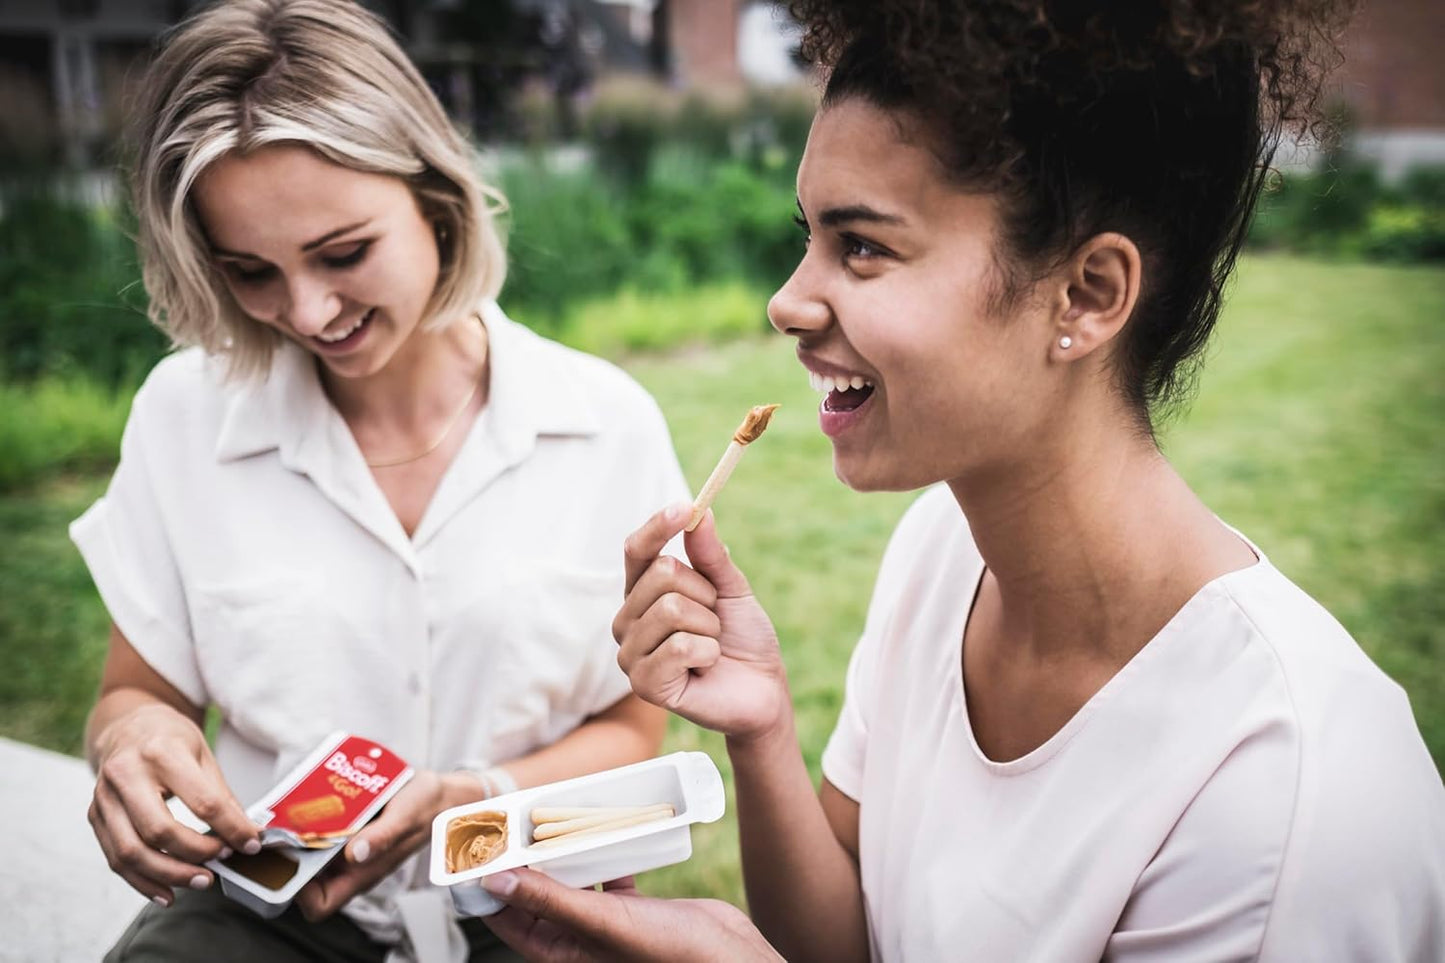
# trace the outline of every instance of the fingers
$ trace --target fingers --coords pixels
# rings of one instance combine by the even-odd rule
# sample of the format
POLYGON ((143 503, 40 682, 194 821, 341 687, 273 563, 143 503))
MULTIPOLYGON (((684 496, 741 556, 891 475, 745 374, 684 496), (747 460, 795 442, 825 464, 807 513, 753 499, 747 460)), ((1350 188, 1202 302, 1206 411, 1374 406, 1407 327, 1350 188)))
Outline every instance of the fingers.
POLYGON ((671 636, 679 632, 715 638, 720 634, 722 627, 718 616, 711 608, 678 593, 670 593, 661 596, 637 619, 630 625, 621 640, 618 655, 618 665, 630 675, 635 664, 648 656, 671 636))
MULTIPOLYGON (((207 824, 221 841, 239 851, 250 852, 259 851, 260 830, 248 817, 229 787, 210 753, 206 750, 198 765, 187 759, 173 757, 157 760, 157 769, 164 783, 193 813, 207 824)), ((217 841, 194 833, 180 826, 184 836, 177 840, 178 844, 219 848, 217 841)))
POLYGON ((424 845, 429 839, 431 818, 442 808, 438 795, 441 779, 433 772, 419 772, 381 811, 378 815, 347 842, 342 853, 331 861, 325 870, 297 893, 297 904, 306 918, 315 921, 331 915, 357 894, 368 890, 424 845))
POLYGON ((628 876, 602 883, 602 891, 624 895, 639 895, 634 876, 628 876))
POLYGON ((172 887, 188 887, 204 890, 214 882, 212 874, 200 866, 175 858, 148 845, 136 832, 124 807, 111 791, 101 786, 92 803, 88 816, 107 863, 112 870, 143 896, 167 907, 173 901, 172 887))
POLYGON ((540 943, 546 943, 554 958, 560 958, 558 942, 540 926, 540 920, 553 924, 613 955, 625 956, 632 941, 627 933, 617 930, 618 900, 628 898, 621 895, 573 888, 531 869, 516 869, 483 878, 483 887, 506 903, 513 912, 504 911, 486 920, 501 938, 513 945, 509 935, 522 941, 525 953, 530 957, 540 943))
POLYGON ((296 902, 304 917, 314 922, 332 915, 358 894, 368 891, 416 851, 427 839, 425 834, 414 832, 385 843, 358 837, 349 842, 342 854, 332 860, 324 870, 297 893, 296 902))
POLYGON ((710 509, 697 528, 684 536, 684 546, 692 566, 712 584, 720 598, 735 598, 751 595, 751 590, 746 578, 731 560, 727 549, 717 534, 714 516, 710 509))
POLYGON ((717 591, 707 579, 682 561, 672 556, 664 555, 656 557, 636 581, 628 593, 612 625, 614 639, 621 643, 629 628, 659 599, 669 593, 675 593, 695 600, 710 609, 716 604, 717 591))
POLYGON ((638 579, 671 539, 681 532, 691 509, 688 503, 676 503, 655 514, 624 541, 624 557, 626 575, 624 593, 630 593, 638 579))
POLYGON ((694 678, 691 670, 705 671, 717 663, 720 657, 720 645, 716 638, 685 633, 674 633, 648 655, 635 663, 628 671, 629 680, 634 692, 644 700, 669 709, 676 709, 685 691, 694 678))
POLYGON ((541 920, 519 908, 505 907, 501 911, 483 918, 484 922, 500 940, 527 960, 536 963, 596 963, 601 954, 593 947, 584 947, 573 934, 546 920, 541 920))

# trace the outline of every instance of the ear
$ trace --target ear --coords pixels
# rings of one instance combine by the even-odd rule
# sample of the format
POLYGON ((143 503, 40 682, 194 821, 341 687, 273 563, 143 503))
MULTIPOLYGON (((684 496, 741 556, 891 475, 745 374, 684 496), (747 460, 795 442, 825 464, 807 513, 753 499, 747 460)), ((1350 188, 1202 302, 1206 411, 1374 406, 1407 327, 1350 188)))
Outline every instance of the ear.
POLYGON ((1052 359, 1064 362, 1084 357, 1113 340, 1131 317, 1138 300, 1142 277, 1142 259, 1136 244, 1123 234, 1108 232, 1091 237, 1064 265, 1049 351, 1052 359))

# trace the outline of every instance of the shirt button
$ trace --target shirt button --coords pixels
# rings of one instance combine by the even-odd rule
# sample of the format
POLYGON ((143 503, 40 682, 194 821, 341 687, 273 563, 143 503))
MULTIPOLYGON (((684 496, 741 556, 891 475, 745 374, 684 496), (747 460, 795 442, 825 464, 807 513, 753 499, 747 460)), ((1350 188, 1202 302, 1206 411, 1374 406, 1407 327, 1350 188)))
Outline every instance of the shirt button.
POLYGON ((420 693, 422 686, 420 677, 418 673, 413 672, 408 676, 407 685, 409 690, 412 694, 416 694, 420 693))

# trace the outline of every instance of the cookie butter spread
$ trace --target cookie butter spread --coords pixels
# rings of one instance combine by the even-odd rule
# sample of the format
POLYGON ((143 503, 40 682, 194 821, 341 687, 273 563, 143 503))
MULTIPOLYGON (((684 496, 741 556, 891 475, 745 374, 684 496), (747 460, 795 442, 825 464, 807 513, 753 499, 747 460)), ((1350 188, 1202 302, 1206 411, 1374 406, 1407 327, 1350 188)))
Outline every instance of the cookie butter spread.
POLYGON ((460 816, 454 819, 447 825, 445 854, 447 871, 451 873, 460 872, 480 866, 494 859, 507 848, 507 813, 492 811, 483 811, 460 816))

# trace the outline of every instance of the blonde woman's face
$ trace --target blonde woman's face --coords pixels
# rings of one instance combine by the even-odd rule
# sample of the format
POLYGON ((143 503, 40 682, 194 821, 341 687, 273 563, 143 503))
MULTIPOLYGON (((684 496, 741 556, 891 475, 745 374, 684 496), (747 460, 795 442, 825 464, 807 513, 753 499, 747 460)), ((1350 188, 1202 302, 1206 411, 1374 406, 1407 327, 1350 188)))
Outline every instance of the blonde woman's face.
POLYGON ((192 195, 215 265, 240 308, 258 322, 270 326, 316 355, 336 376, 365 377, 381 371, 407 344, 418 327, 439 278, 439 253, 433 225, 423 216, 409 187, 400 178, 356 171, 330 162, 310 149, 294 145, 273 145, 245 154, 228 154, 208 167, 198 179, 192 195))

